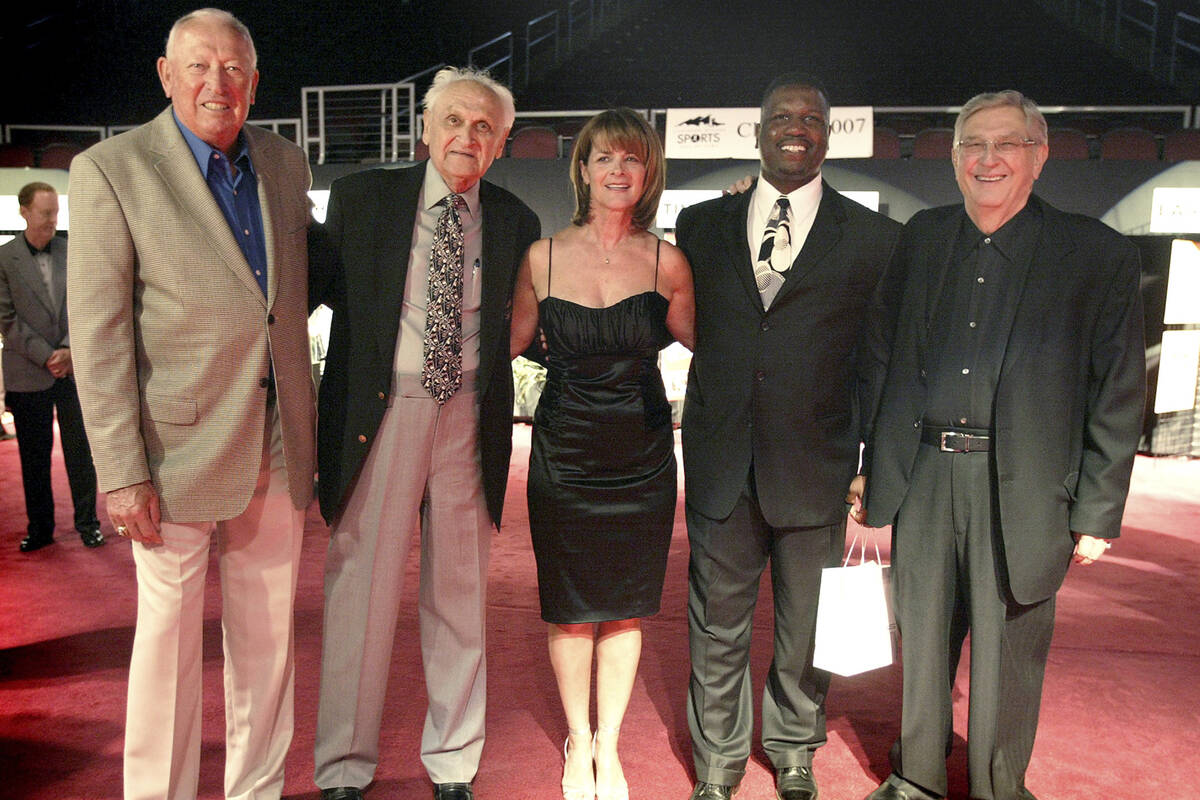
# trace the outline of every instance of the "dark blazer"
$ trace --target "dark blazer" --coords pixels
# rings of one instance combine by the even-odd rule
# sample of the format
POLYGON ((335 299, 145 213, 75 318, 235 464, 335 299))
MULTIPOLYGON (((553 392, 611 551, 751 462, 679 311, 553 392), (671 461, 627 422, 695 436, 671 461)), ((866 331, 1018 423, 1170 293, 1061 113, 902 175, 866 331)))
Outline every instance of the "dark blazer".
POLYGON ((770 309, 765 312, 755 283, 745 228, 752 192, 718 198, 686 208, 677 219, 677 240, 692 266, 696 296, 696 346, 689 373, 682 425, 687 503, 710 519, 724 519, 733 509, 753 465, 759 505, 768 524, 779 527, 831 525, 845 517, 843 498, 859 464, 860 420, 855 399, 855 355, 865 311, 896 240, 901 225, 846 199, 826 183, 811 232, 770 309))
MULTIPOLYGON (((329 345, 318 403, 318 492, 323 516, 331 523, 339 514, 378 431, 392 389, 393 363, 418 197, 425 174, 425 162, 409 168, 368 170, 341 178, 333 183, 325 224, 310 229, 310 305, 327 304, 333 311, 329 345)), ((481 180, 483 274, 478 382, 480 456, 486 502, 492 521, 499 526, 511 452, 513 389, 509 344, 512 292, 518 265, 527 247, 540 236, 540 224, 534 212, 508 191, 481 180)))
MULTIPOLYGON (((1034 196, 1029 199, 1043 213, 1043 230, 1026 271, 1001 367, 994 403, 993 433, 999 523, 1010 591, 1017 603, 1032 604, 1054 595, 1064 578, 1073 548, 1072 531, 1110 539, 1118 536, 1142 419, 1145 385, 1143 317, 1139 288, 1140 265, 1137 250, 1129 241, 1096 219, 1060 211, 1034 196)), ((924 378, 927 353, 940 345, 928 339, 930 313, 948 269, 954 241, 965 212, 961 205, 921 211, 905 226, 884 286, 872 315, 870 345, 863 353, 885 372, 881 404, 871 437, 866 500, 869 526, 891 525, 905 498, 920 439, 926 388, 924 378)))
POLYGON ((69 345, 66 296, 67 258, 67 240, 55 235, 50 244, 52 269, 57 273, 62 292, 58 298, 51 298, 41 271, 22 234, 18 233, 12 240, 0 247, 0 335, 3 339, 2 365, 5 388, 10 391, 27 392, 43 391, 53 387, 55 379, 45 364, 56 349, 69 345))

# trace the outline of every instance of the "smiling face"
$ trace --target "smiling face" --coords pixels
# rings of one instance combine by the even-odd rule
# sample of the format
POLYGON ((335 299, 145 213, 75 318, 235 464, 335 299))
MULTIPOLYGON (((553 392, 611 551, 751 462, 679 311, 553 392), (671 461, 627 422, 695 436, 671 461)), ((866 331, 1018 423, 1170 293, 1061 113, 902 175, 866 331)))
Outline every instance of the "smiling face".
POLYGON ((176 32, 167 55, 157 60, 158 73, 166 96, 171 99, 176 115, 189 130, 211 146, 229 154, 254 102, 258 78, 251 46, 241 34, 220 21, 202 18, 190 22, 176 32))
POLYGON ((437 98, 433 107, 425 111, 422 139, 429 148, 431 161, 452 191, 460 193, 468 189, 482 178, 496 158, 502 155, 508 133, 504 106, 493 92, 481 84, 471 80, 461 80, 448 85, 437 98))
POLYGON ((956 179, 963 196, 967 213, 984 234, 993 232, 1018 213, 1026 204, 1048 154, 1048 148, 1045 141, 1021 147, 1011 154, 1003 155, 997 152, 996 142, 1021 142, 1037 138, 1028 127, 1024 111, 1012 106, 997 106, 980 110, 963 121, 960 136, 952 154, 956 179), (989 143, 979 155, 971 155, 959 145, 963 142, 989 143))
POLYGON ((602 208, 632 210, 643 196, 647 169, 644 156, 625 146, 597 139, 586 162, 580 162, 581 179, 588 189, 592 208, 602 208))
POLYGON ((763 106, 759 138, 760 156, 764 178, 781 192, 786 194, 808 183, 819 174, 828 146, 828 103, 818 90, 802 85, 784 85, 772 91, 763 106))

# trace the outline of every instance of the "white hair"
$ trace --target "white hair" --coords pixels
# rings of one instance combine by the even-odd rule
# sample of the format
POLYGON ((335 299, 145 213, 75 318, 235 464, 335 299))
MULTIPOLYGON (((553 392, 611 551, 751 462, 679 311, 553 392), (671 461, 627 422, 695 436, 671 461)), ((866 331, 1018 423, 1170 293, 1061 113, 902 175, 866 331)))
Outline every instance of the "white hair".
POLYGON ((177 36, 180 31, 193 23, 202 22, 211 22, 223 25, 244 39, 249 49, 251 60, 250 70, 256 69, 257 59, 255 46, 250 32, 246 25, 229 12, 221 9, 211 8, 203 8, 191 12, 176 20, 169 32, 165 47, 165 54, 169 61, 172 54, 177 36))
POLYGON ((1011 107, 1022 111, 1025 117, 1027 135, 1033 140, 1044 145, 1047 141, 1047 122, 1034 101, 1015 90, 1003 90, 1003 91, 983 93, 974 96, 963 105, 955 121, 953 141, 957 144, 961 137, 963 127, 967 119, 982 110, 1000 107, 1011 107))
POLYGON ((455 83, 463 81, 470 81, 478 84, 493 93, 500 102, 504 110, 505 120, 505 127, 511 129, 515 116, 515 103, 511 90, 493 78, 486 70, 473 67, 445 67, 436 73, 423 98, 422 106, 425 111, 431 111, 446 88, 455 83))

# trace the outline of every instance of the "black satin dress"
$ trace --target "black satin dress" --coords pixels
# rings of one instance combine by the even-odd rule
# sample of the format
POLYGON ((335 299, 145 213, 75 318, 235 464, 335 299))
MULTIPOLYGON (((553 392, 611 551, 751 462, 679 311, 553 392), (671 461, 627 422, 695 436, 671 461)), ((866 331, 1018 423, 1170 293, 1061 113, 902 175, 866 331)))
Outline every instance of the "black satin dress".
POLYGON ((535 414, 528 482, 529 519, 537 567, 542 618, 558 624, 608 621, 653 615, 659 609, 677 497, 676 470, 671 414, 657 360, 658 352, 673 340, 665 325, 668 301, 656 291, 647 291, 603 308, 586 307, 551 296, 539 302, 540 323, 547 341, 547 382, 535 414))

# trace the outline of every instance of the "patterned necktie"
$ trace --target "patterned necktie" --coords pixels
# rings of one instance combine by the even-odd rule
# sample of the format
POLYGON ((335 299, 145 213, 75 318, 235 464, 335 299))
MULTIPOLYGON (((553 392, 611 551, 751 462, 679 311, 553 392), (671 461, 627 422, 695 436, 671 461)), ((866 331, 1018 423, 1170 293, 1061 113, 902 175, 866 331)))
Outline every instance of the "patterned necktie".
POLYGON ((444 207, 437 222, 428 273, 428 287, 423 354, 422 385, 441 406, 460 388, 462 380, 462 312, 464 235, 458 211, 467 206, 461 195, 451 194, 440 202, 444 207))
POLYGON ((783 284, 785 274, 791 267, 791 241, 789 215, 789 202, 786 197, 781 196, 774 206, 768 221, 755 265, 755 279, 765 309, 769 307, 783 284))

